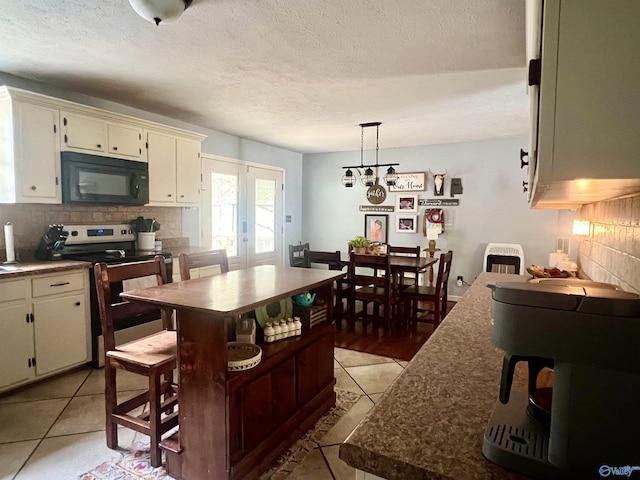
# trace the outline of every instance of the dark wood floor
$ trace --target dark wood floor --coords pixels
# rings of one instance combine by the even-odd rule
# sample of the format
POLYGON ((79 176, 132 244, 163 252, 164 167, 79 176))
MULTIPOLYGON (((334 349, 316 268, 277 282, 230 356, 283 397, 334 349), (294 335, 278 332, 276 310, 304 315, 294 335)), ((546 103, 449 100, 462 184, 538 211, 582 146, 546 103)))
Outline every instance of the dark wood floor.
MULTIPOLYGON (((335 347, 364 352, 397 359, 409 361, 422 346, 434 331, 434 327, 430 324, 424 323, 418 323, 414 328, 393 330, 391 333, 385 332, 381 326, 375 326, 369 321, 364 329, 361 320, 357 320, 353 323, 344 318, 340 325, 336 325, 335 347)), ((448 302, 448 312, 456 302, 448 302)))

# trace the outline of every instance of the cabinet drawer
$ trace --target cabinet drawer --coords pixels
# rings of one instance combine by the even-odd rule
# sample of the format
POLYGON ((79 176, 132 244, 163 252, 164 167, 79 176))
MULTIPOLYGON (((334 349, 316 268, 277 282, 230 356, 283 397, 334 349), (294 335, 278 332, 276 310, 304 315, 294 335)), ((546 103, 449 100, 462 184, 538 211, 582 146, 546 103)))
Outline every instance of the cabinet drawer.
POLYGON ((82 290, 84 287, 84 280, 85 276, 83 272, 79 272, 75 273, 67 273, 38 278, 34 278, 32 281, 33 297, 37 297, 62 293, 78 290, 82 290))
POLYGON ((29 287, 26 279, 22 279, 20 280, 10 281, 4 282, 0 282, 0 302, 4 302, 23 299, 27 297, 29 293, 29 287))

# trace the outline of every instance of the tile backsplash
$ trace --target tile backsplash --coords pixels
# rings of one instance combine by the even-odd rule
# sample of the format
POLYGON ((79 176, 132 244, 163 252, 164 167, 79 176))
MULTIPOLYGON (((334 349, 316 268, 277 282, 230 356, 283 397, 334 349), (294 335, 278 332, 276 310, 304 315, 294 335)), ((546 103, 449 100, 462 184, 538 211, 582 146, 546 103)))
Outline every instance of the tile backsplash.
MULTIPOLYGON (((0 206, 0 226, 10 222, 14 225, 14 237, 17 261, 26 261, 33 260, 33 255, 40 239, 46 231, 49 224, 127 224, 138 216, 143 216, 147 218, 156 218, 162 227, 156 233, 156 237, 166 243, 173 241, 179 243, 182 239, 182 209, 169 207, 116 207, 107 206, 93 207, 68 205, 26 204, 5 204, 0 206)), ((4 233, 0 234, 0 261, 6 260, 4 233)))
POLYGON ((594 280, 618 285, 624 290, 631 292, 640 293, 640 194, 623 198, 600 202, 583 206, 580 212, 580 218, 591 221, 591 235, 580 242, 578 261, 581 275, 594 280))

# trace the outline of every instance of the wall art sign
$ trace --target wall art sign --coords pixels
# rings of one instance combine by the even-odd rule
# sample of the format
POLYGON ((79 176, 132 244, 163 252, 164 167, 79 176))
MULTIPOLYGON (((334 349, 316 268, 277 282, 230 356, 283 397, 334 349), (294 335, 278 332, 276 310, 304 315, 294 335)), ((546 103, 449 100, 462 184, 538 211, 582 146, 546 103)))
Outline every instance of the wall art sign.
POLYGON ((376 184, 370 187, 369 187, 366 194, 368 202, 372 204, 379 204, 384 202, 387 196, 386 189, 382 185, 376 184))
POLYGON ((398 173, 398 179, 395 185, 389 187, 389 192, 399 192, 422 191, 426 190, 426 172, 408 172, 406 173, 398 173))
POLYGON ((418 201, 420 206, 459 206, 459 199, 422 199, 418 201))
POLYGON ((394 206, 384 205, 360 205, 359 207, 359 211, 364 212, 394 212, 395 208, 394 206))

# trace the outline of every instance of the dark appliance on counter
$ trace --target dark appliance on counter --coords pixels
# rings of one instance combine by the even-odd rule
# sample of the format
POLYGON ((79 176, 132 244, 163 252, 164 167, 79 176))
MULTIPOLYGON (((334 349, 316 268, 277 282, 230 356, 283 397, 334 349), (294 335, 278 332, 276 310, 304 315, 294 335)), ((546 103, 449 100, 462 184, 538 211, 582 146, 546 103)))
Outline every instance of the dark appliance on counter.
POLYGON ((62 259, 60 251, 64 246, 68 236, 68 231, 63 230, 64 226, 61 224, 53 224, 48 226, 47 232, 42 236, 35 253, 35 258, 39 260, 58 260, 62 259))
POLYGON ((79 204, 118 205, 143 205, 149 202, 149 181, 148 164, 144 162, 120 159, 66 151, 61 153, 62 203, 79 204))
POLYGON ((482 451, 486 458, 502 466, 539 478, 599 478, 628 469, 640 467, 640 452, 637 441, 637 433, 640 428, 640 409, 636 407, 640 394, 640 362, 638 358, 638 340, 640 336, 640 296, 594 282, 571 279, 566 282, 554 278, 555 282, 523 283, 508 282, 492 284, 492 320, 491 339, 493 344, 505 351, 499 397, 485 431, 482 451), (528 362, 529 369, 529 392, 510 391, 516 365, 520 361, 528 362), (553 385, 547 395, 538 396, 536 381, 540 370, 553 366, 553 385), (536 401, 550 396, 550 404, 536 401))
MULTIPOLYGON (((60 252, 63 259, 86 261, 93 264, 103 262, 109 264, 116 264, 153 259, 157 255, 164 255, 168 281, 171 282, 172 272, 172 255, 168 252, 137 252, 135 246, 135 234, 130 225, 122 224, 120 225, 67 225, 69 236, 63 248, 60 252)), ((103 362, 103 348, 101 340, 102 333, 93 269, 90 269, 89 281, 90 285, 91 328, 92 342, 92 357, 94 365, 101 366, 103 362)), ((125 330, 116 333, 119 343, 132 340, 148 334, 157 327, 158 332, 161 327, 158 316, 148 315, 137 318, 128 325, 125 330)))

